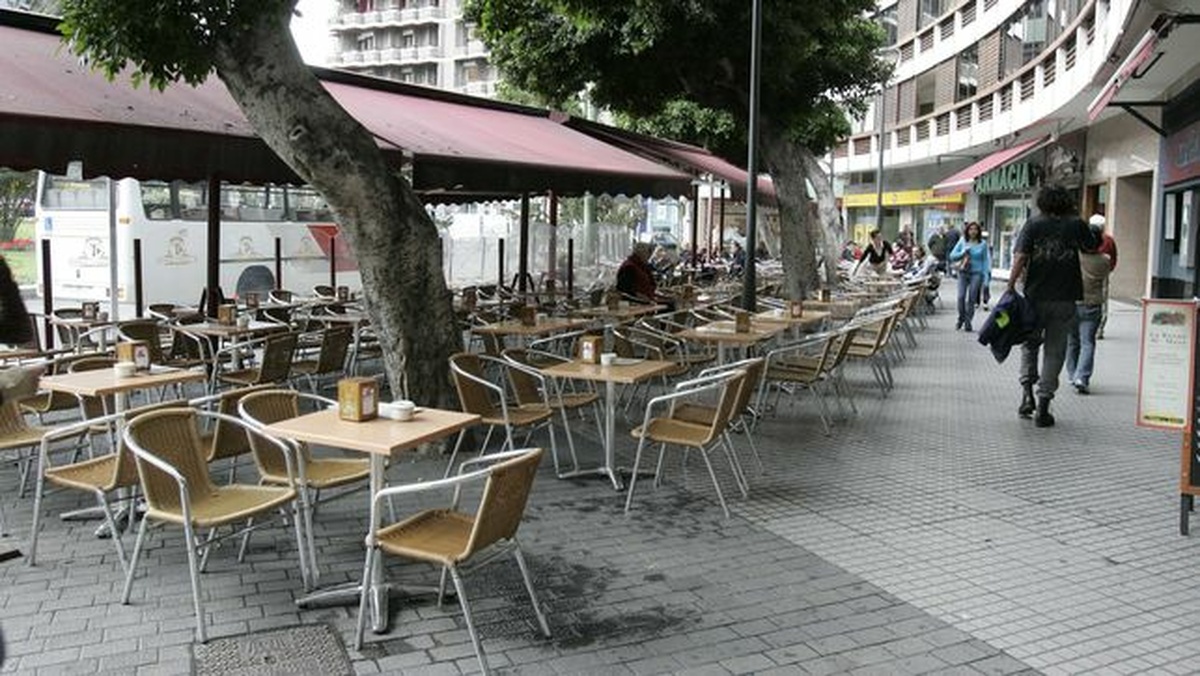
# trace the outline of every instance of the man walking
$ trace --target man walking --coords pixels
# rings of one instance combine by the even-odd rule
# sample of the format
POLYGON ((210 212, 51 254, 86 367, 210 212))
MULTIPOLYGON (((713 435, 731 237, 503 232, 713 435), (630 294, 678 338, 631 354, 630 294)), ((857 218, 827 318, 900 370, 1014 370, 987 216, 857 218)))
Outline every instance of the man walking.
POLYGON ((1039 191, 1036 200, 1038 214, 1030 218, 1022 227, 1014 247, 1015 254, 1008 285, 1011 291, 1023 276, 1025 297, 1033 306, 1037 320, 1037 328, 1033 337, 1023 344, 1020 381, 1024 394, 1017 413, 1023 418, 1033 417, 1036 427, 1051 427, 1056 421, 1048 409, 1058 387, 1059 376, 1065 361, 1068 336, 1075 323, 1076 302, 1083 298, 1079 254, 1080 249, 1095 249, 1100 241, 1076 213, 1075 205, 1068 191, 1060 186, 1046 186, 1039 191), (1037 389, 1035 415, 1034 385, 1037 389))
MULTIPOLYGON (((955 248, 961 236, 959 229, 952 223, 944 234, 944 244, 947 254, 955 248)), ((947 275, 951 277, 957 277, 957 273, 953 266, 947 262, 946 269, 947 275)))
MULTIPOLYGON (((1108 277, 1111 271, 1109 259, 1097 251, 1083 250, 1079 253, 1083 288, 1083 300, 1076 305, 1076 326, 1069 336, 1066 357, 1066 367, 1068 376, 1077 393, 1084 395, 1089 394, 1090 380, 1094 366, 1097 333, 1102 316, 1108 277)), ((1094 224, 1089 226, 1096 237, 1101 233, 1100 227, 1094 224)))

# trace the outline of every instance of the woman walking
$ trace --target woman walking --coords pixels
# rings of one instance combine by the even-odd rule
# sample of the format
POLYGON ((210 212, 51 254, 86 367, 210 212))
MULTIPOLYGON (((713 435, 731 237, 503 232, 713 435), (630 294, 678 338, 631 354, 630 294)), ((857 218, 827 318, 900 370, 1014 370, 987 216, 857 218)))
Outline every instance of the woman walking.
POLYGON ((958 317, 955 328, 973 332, 972 319, 980 298, 980 291, 983 286, 990 283, 991 269, 991 258, 989 249, 983 240, 981 225, 977 222, 969 222, 964 228, 963 235, 949 255, 950 263, 958 269, 958 286, 957 305, 958 317))

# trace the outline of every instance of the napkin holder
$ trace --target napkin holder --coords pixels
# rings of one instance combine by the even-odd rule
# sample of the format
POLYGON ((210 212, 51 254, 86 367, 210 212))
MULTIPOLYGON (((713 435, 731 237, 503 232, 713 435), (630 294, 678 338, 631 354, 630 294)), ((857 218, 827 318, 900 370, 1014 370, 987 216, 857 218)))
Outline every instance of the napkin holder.
POLYGON ((603 342, 603 338, 599 336, 583 336, 579 342, 579 358, 582 362, 594 364, 599 363, 601 354, 604 348, 603 342))
POLYGON ((244 303, 247 310, 253 311, 259 308, 261 301, 260 296, 258 292, 246 292, 244 295, 244 303))
POLYGON ((231 326, 235 325, 237 321, 237 306, 234 304, 223 304, 218 306, 217 311, 217 322, 222 325, 231 326))
POLYGON ((88 320, 93 320, 97 319, 99 312, 99 302, 84 302, 81 306, 81 319, 88 320))
POLYGON ((118 362, 130 362, 134 364, 136 371, 148 371, 151 366, 150 349, 149 344, 145 341, 138 340, 134 341, 123 341, 116 344, 116 358, 118 362))
POLYGON ((536 306, 524 305, 516 309, 515 314, 521 325, 526 326, 535 326, 537 318, 537 310, 536 306))
POLYGON ((793 300, 789 302, 790 313, 793 318, 799 318, 803 316, 803 300, 793 300))
POLYGON ((750 332, 751 326, 751 321, 750 314, 742 309, 735 312, 735 333, 746 333, 750 332))
POLYGON ((373 419, 378 416, 378 383, 374 378, 364 377, 356 377, 338 380, 338 405, 339 417, 343 420, 355 422, 361 422, 373 419))

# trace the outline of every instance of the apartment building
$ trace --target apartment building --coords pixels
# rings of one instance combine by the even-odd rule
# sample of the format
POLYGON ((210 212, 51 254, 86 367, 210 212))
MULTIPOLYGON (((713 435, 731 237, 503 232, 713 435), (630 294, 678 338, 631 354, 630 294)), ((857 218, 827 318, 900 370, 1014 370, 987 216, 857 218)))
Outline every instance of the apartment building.
POLYGON ((1145 295, 1190 295, 1196 286, 1196 234, 1200 180, 1200 51, 1193 48, 1200 36, 1195 0, 886 0, 879 3, 879 18, 886 29, 896 69, 869 113, 833 152, 834 172, 844 189, 843 208, 847 223, 859 237, 879 221, 890 238, 907 228, 923 242, 937 228, 980 220, 989 238, 998 275, 1007 274, 1016 233, 1031 211, 1034 192, 1047 181, 1063 184, 1076 191, 1083 215, 1104 214, 1122 255, 1112 281, 1114 295, 1135 298, 1145 295))
POLYGON ((424 85, 488 98, 494 94, 497 75, 488 60, 488 52, 483 42, 476 38, 473 27, 462 19, 462 3, 458 0, 337 0, 337 9, 329 24, 337 45, 330 66, 414 84, 424 85))

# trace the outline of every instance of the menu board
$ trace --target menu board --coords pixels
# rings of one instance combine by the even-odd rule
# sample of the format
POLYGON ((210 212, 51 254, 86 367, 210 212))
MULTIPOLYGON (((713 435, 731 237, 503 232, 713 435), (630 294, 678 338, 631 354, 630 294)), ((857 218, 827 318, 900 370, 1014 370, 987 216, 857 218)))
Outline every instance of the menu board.
POLYGON ((1143 299, 1143 312, 1138 389, 1137 424, 1142 426, 1176 430, 1182 430, 1188 427, 1194 413, 1192 396, 1197 306, 1196 301, 1185 300, 1143 299))

